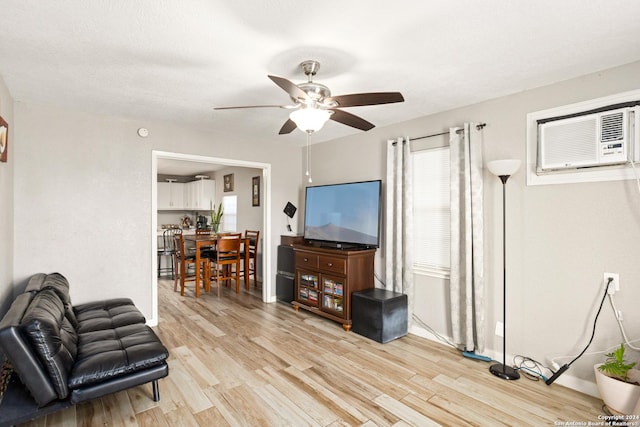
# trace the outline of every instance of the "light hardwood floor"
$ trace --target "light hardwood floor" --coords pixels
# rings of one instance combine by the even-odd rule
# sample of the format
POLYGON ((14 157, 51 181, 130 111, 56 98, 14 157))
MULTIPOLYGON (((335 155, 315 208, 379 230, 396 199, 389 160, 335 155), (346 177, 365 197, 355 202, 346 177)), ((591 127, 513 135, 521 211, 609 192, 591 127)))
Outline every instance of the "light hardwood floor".
POLYGON ((544 426, 559 425, 557 421, 598 421, 603 402, 555 384, 551 386, 531 380, 506 381, 490 375, 487 363, 464 358, 456 351, 444 345, 410 335, 383 345, 351 332, 344 332, 340 325, 305 312, 295 313, 291 307, 282 303, 264 304, 254 295, 223 290, 220 299, 213 292, 195 300, 192 290, 183 297, 173 291, 173 282, 162 280, 159 285, 160 317, 157 333, 170 351, 170 375, 160 382, 160 403, 151 400, 151 386, 147 385, 92 401, 29 423, 34 426, 308 426, 429 426, 434 425, 457 426, 544 426))

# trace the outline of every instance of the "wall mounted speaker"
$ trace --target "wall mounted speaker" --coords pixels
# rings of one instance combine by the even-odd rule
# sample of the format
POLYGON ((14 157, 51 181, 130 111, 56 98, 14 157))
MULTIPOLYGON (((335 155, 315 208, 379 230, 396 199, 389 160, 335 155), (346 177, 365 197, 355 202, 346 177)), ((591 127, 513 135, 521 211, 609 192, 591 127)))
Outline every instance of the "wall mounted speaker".
POLYGON ((287 202, 287 203, 283 211, 289 218, 293 218, 294 215, 297 209, 291 202, 287 202))

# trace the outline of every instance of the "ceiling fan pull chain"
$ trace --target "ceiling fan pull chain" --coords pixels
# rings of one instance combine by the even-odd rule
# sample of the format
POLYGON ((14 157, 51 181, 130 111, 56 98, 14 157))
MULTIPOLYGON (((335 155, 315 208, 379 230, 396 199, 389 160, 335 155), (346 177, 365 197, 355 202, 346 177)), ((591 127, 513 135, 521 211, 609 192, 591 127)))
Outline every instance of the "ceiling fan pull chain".
POLYGON ((307 159, 306 160, 307 166, 306 175, 308 178, 308 182, 312 184, 312 179, 310 175, 309 150, 309 140, 311 132, 307 130, 306 135, 307 133, 306 140, 306 155, 307 159))

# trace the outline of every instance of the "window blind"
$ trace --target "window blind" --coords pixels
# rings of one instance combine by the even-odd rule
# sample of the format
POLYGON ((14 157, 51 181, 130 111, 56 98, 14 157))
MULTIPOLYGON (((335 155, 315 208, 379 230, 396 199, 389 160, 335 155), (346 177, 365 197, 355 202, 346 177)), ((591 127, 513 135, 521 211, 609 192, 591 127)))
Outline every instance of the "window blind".
POLYGON ((412 152, 413 169, 414 209, 414 225, 413 258, 415 271, 442 277, 448 277, 450 266, 450 183, 449 147, 444 147, 412 152))
POLYGON ((222 200, 223 206, 223 220, 222 218, 223 226, 223 231, 230 232, 235 232, 237 227, 237 194, 232 196, 223 196, 222 200))

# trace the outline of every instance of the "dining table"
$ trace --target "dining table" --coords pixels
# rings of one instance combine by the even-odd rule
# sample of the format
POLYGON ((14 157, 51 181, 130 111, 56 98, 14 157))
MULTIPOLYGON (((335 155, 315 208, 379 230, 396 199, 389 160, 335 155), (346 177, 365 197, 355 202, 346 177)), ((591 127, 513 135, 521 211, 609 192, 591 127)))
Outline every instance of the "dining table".
MULTIPOLYGON (((211 285, 211 272, 209 266, 209 258, 202 256, 203 251, 214 249, 220 236, 212 234, 192 234, 188 235, 183 235, 187 251, 190 248, 195 251, 195 294, 196 298, 200 298, 200 283, 201 277, 204 282, 205 290, 209 293, 211 285), (202 269, 202 264, 205 264, 206 268, 202 269)), ((245 254, 242 259, 244 280, 246 289, 250 289, 249 278, 247 271, 250 260, 250 251, 244 249, 250 246, 250 238, 240 237, 241 244, 240 251, 245 254)))

